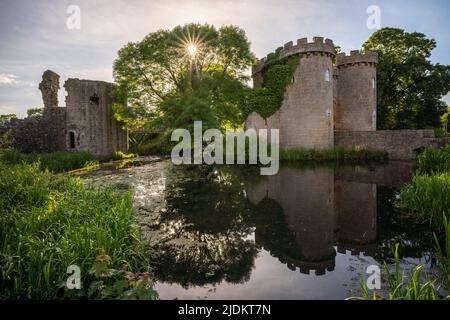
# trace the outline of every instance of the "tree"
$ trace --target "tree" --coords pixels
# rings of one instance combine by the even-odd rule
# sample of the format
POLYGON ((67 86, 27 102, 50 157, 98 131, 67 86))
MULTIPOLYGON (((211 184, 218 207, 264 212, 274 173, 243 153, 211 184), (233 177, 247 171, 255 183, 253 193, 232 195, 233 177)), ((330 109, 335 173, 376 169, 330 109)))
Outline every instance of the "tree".
POLYGON ((447 110, 441 117, 441 124, 442 128, 445 133, 449 133, 450 131, 450 105, 449 107, 448 105, 447 110))
POLYGON ((244 31, 234 26, 224 26, 218 29, 208 24, 188 24, 169 30, 160 30, 149 34, 142 41, 128 44, 120 50, 114 65, 114 76, 116 81, 114 110, 118 119, 124 121, 131 127, 148 126, 156 128, 164 128, 185 127, 191 125, 193 120, 205 120, 211 126, 220 127, 227 123, 237 125, 243 121, 237 98, 238 91, 244 89, 247 78, 246 72, 254 58, 244 31))
POLYGON ((8 124, 13 119, 17 119, 17 116, 14 114, 3 114, 5 115, 0 115, 0 126, 4 126, 8 124))
POLYGON ((431 52, 436 46, 435 40, 426 38, 424 34, 416 32, 409 33, 397 28, 384 28, 373 33, 363 46, 364 50, 373 50, 378 52, 379 58, 377 73, 377 88, 378 92, 377 113, 377 128, 382 129, 415 129, 431 127, 439 127, 440 117, 445 111, 448 106, 440 99, 450 91, 450 66, 431 63, 429 59, 431 52))
POLYGON ((43 115, 44 109, 43 107, 38 107, 36 108, 31 108, 27 110, 27 116, 30 117, 40 116, 43 115))

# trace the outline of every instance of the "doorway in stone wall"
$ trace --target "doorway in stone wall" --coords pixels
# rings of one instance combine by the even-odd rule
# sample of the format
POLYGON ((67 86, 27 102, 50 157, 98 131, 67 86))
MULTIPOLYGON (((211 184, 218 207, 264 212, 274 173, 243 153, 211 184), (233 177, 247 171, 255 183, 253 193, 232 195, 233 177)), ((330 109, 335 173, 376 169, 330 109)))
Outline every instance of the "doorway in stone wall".
POLYGON ((69 134, 69 148, 71 149, 75 149, 76 145, 75 140, 75 133, 74 131, 70 131, 69 134))

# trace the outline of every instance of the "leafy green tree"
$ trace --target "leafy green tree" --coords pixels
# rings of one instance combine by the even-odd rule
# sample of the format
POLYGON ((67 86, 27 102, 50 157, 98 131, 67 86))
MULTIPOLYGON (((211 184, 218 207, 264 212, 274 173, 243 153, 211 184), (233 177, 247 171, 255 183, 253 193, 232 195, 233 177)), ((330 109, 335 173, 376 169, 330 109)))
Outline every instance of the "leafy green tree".
POLYGON ((427 38, 423 33, 414 32, 409 33, 397 28, 384 28, 375 32, 363 45, 364 49, 373 50, 379 52, 379 62, 377 71, 378 85, 377 128, 382 129, 395 129, 439 127, 440 123, 440 117, 445 111, 448 106, 440 99, 450 91, 450 66, 437 64, 432 64, 429 58, 432 51, 436 46, 436 40, 427 38))
POLYGON ((38 107, 36 108, 31 108, 27 110, 27 116, 30 117, 38 116, 43 115, 44 109, 43 107, 38 107))
POLYGON ((170 30, 160 30, 149 34, 142 41, 128 44, 120 50, 114 65, 114 75, 116 83, 114 108, 118 119, 125 121, 131 127, 149 126, 159 130, 192 125, 193 120, 205 120, 209 126, 219 127, 229 123, 235 126, 242 123, 243 119, 237 97, 248 79, 246 72, 254 58, 250 50, 250 44, 244 31, 234 26, 224 26, 218 29, 208 24, 187 24, 170 30))
POLYGON ((13 119, 17 119, 17 116, 14 114, 2 114, 4 115, 0 115, 0 126, 2 126, 6 125, 13 119))
POLYGON ((450 106, 447 107, 447 112, 442 115, 441 118, 441 126, 445 133, 450 132, 450 106))

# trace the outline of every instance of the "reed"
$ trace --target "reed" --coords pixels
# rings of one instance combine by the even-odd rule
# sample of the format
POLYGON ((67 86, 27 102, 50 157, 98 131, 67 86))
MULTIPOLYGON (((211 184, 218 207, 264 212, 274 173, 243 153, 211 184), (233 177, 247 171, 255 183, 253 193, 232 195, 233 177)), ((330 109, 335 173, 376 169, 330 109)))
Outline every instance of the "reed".
POLYGON ((401 190, 397 203, 400 207, 407 211, 415 214, 418 218, 424 222, 429 222, 435 229, 440 230, 443 226, 443 215, 448 219, 450 219, 450 172, 431 175, 415 175, 413 178, 411 183, 401 190))
POLYGON ((440 149, 432 148, 428 148, 423 151, 418 157, 415 166, 418 174, 436 174, 446 172, 450 172, 450 144, 440 149))

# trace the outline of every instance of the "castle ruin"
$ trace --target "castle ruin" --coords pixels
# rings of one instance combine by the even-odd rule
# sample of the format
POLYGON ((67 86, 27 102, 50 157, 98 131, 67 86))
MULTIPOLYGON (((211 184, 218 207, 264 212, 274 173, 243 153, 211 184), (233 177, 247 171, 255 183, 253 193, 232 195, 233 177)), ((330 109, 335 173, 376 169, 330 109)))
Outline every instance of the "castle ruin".
MULTIPOLYGON (((299 64, 285 92, 282 104, 276 112, 265 119, 256 112, 251 113, 246 120, 246 129, 279 129, 280 147, 287 149, 309 148, 320 149, 339 147, 363 147, 387 151, 391 159, 414 159, 423 148, 433 146, 437 147, 446 142, 442 139, 435 138, 433 130, 376 130, 377 85, 376 72, 378 57, 376 52, 351 51, 350 56, 343 53, 336 55, 333 41, 322 37, 314 37, 312 42, 308 42, 306 38, 298 39, 295 46, 292 41, 285 44, 279 51, 279 59, 298 55, 299 64)), ((256 88, 264 86, 264 69, 267 58, 262 58, 252 69, 253 84, 256 88)))
POLYGON ((128 134, 121 123, 115 119, 111 108, 113 84, 108 82, 76 79, 70 78, 63 84, 67 93, 66 100, 66 107, 58 106, 59 75, 50 70, 46 70, 38 87, 41 91, 44 104, 43 115, 30 117, 23 119, 13 119, 7 127, 0 128, 2 131, 11 130, 14 140, 14 148, 27 153, 35 152, 39 153, 61 151, 87 151, 96 156, 106 156, 111 155, 118 151, 128 152, 128 134))

